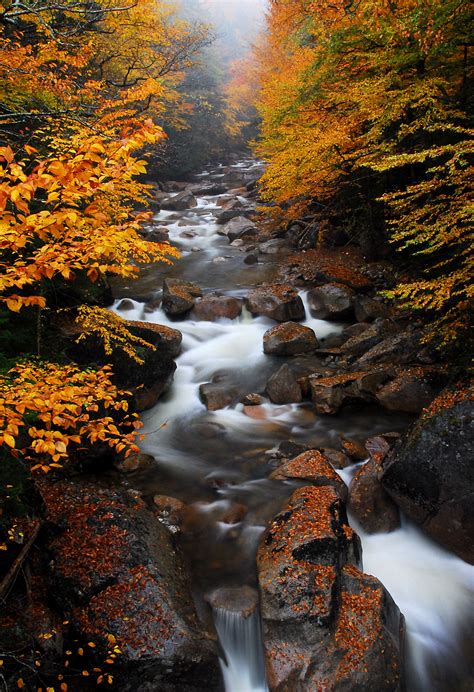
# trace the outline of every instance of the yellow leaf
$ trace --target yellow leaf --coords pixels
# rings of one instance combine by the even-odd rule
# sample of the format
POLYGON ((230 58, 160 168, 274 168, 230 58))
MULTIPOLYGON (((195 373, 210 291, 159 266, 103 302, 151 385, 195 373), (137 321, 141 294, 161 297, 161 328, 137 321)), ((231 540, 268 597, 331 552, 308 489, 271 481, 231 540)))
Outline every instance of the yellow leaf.
POLYGON ((4 434, 4 436, 3 438, 5 443, 11 448, 15 448, 15 440, 12 436, 8 434, 4 434))

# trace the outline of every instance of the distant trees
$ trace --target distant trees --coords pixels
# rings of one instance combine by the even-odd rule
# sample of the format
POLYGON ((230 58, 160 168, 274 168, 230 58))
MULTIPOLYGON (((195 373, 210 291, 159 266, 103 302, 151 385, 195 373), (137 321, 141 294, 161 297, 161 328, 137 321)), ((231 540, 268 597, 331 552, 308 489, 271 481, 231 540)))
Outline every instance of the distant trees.
POLYGON ((261 140, 257 151, 269 164, 264 179, 264 197, 275 206, 272 211, 276 218, 293 218, 318 209, 320 218, 345 225, 342 219, 352 217, 352 231, 362 227, 380 241, 382 228, 388 223, 392 243, 410 260, 414 277, 390 293, 412 309, 428 312, 433 319, 433 335, 442 346, 450 343, 468 328, 467 309, 472 297, 472 254, 469 250, 471 217, 469 188, 473 149, 473 135, 469 119, 472 114, 472 94, 470 90, 469 57, 472 46, 468 33, 471 15, 470 4, 461 0, 338 0, 324 4, 303 0, 271 0, 268 21, 268 32, 264 46, 257 54, 262 85, 258 103, 263 122, 261 140))

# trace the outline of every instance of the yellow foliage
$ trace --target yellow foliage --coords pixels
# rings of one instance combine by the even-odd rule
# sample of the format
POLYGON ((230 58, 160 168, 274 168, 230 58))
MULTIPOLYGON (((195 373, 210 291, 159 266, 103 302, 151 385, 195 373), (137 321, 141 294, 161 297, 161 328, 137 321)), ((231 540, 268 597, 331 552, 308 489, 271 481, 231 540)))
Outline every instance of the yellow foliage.
POLYGON ((5 445, 13 455, 32 464, 32 470, 46 473, 55 468, 60 468, 70 453, 71 448, 75 450, 99 442, 105 443, 119 452, 138 452, 135 441, 140 422, 135 414, 127 414, 129 393, 117 389, 111 382, 111 370, 108 365, 99 370, 81 370, 73 365, 62 366, 51 363, 26 362, 18 365, 0 378, 0 446, 5 445))
POLYGON ((133 334, 127 327, 127 321, 106 309, 98 307, 80 306, 78 309, 78 314, 76 321, 81 328, 82 332, 78 339, 80 341, 91 335, 96 336, 101 341, 106 355, 111 355, 114 351, 119 350, 123 351, 129 358, 139 364, 143 364, 144 360, 137 354, 137 347, 143 347, 155 351, 156 347, 145 340, 133 334))

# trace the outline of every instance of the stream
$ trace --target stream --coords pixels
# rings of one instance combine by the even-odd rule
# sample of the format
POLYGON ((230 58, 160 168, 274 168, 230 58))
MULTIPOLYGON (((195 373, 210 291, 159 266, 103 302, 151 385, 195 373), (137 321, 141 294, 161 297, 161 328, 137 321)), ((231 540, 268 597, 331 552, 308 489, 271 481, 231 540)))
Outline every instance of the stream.
MULTIPOLYGON (((255 555, 259 539, 266 525, 296 488, 297 483, 267 480, 275 465, 272 455, 281 442, 292 440, 308 446, 339 448, 339 436, 361 440, 379 433, 405 430, 413 418, 372 407, 348 409, 338 416, 319 417, 308 403, 285 405, 264 404, 255 418, 242 404, 209 413, 198 397, 201 383, 216 382, 241 389, 244 394, 263 391, 267 380, 284 360, 264 355, 262 347, 263 333, 276 323, 263 317, 254 318, 244 310, 240 319, 215 322, 170 319, 159 307, 146 306, 151 294, 158 295, 165 275, 198 283, 204 293, 242 297, 257 284, 273 280, 277 270, 275 255, 263 256, 257 265, 244 264, 245 253, 219 234, 215 220, 220 196, 198 197, 198 206, 182 212, 161 211, 155 218, 155 224, 168 228, 171 242, 179 248, 183 256, 173 267, 149 266, 137 284, 123 285, 116 290, 115 310, 124 296, 133 300, 134 308, 120 314, 128 319, 169 325, 182 331, 184 341, 173 386, 155 408, 143 415, 146 436, 142 451, 153 455, 158 462, 152 470, 141 472, 127 482, 147 496, 170 495, 189 505, 189 530, 182 532, 182 546, 189 559, 197 602, 217 587, 257 586, 255 555), (242 515, 235 521, 236 507, 242 515)), ((401 528, 389 534, 367 535, 351 520, 363 543, 364 571, 381 579, 407 620, 407 671, 409 692, 467 690, 463 683, 468 660, 469 614, 474 586, 474 569, 429 540, 413 525, 404 521, 401 528)), ((226 692, 263 692, 266 688, 258 614, 245 618, 217 607, 213 615, 226 660, 222 665, 226 692)), ((323 345, 325 338, 342 330, 344 326, 312 318, 302 290, 301 295, 307 309, 304 324, 312 328, 323 345)), ((223 167, 205 170, 196 180, 218 182, 225 178, 223 167)), ((234 165, 236 178, 259 167, 252 159, 234 165)), ((339 471, 347 484, 356 467, 339 471)))

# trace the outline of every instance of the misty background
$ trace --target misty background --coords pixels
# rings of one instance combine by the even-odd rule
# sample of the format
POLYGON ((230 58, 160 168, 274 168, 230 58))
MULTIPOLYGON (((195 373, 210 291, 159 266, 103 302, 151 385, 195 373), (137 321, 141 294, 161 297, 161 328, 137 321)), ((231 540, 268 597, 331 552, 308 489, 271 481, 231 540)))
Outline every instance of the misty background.
MULTIPOLYGON (((181 118, 182 126, 167 128, 168 142, 156 164, 161 174, 169 177, 184 178, 211 160, 224 160, 232 152, 245 150, 246 143, 257 134, 257 114, 253 114, 237 136, 232 136, 226 126, 228 107, 226 99, 226 89, 235 67, 235 62, 245 57, 259 33, 265 26, 266 0, 180 0, 178 7, 180 16, 193 23, 202 23, 210 27, 209 42, 203 49, 196 63, 187 72, 180 89, 190 111, 181 118)), ((153 174, 153 165, 150 169, 153 174)))

